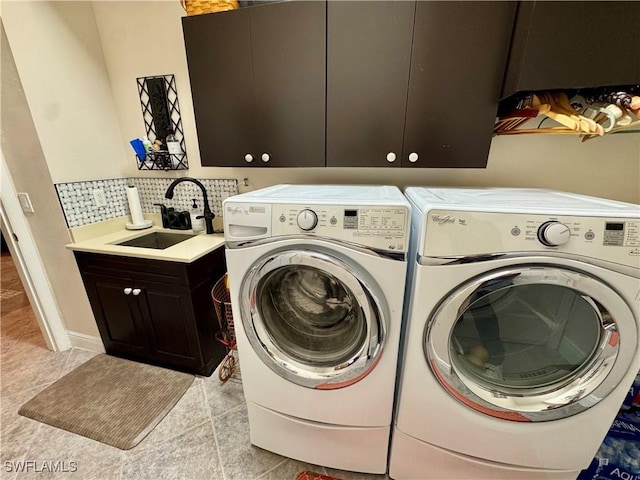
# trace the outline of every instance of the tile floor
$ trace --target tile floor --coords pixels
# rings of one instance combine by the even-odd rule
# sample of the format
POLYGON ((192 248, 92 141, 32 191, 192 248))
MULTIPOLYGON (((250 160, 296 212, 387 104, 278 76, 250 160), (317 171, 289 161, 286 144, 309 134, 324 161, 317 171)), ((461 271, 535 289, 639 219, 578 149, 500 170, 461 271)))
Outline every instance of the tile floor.
POLYGON ((146 480, 174 479, 197 480, 294 480, 299 471, 310 470, 347 480, 389 479, 387 475, 370 475, 347 472, 306 464, 277 455, 250 445, 247 415, 241 384, 233 379, 224 384, 220 383, 215 372, 211 377, 198 377, 177 405, 147 437, 133 449, 125 451, 20 416, 16 413, 20 406, 51 383, 92 357, 95 353, 78 349, 55 353, 47 349, 9 254, 2 254, 0 278, 2 287, 0 333, 0 478, 9 480, 61 478, 89 480, 146 480), (77 471, 65 473, 35 472, 15 472, 17 461, 33 461, 42 468, 43 462, 59 462, 70 471, 74 461, 77 471))

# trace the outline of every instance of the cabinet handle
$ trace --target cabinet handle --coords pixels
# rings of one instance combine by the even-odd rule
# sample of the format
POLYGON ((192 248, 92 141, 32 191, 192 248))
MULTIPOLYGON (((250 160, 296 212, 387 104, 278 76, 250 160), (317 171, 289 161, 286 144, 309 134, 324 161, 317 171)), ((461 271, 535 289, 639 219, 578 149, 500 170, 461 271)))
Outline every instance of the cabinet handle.
POLYGON ((266 153, 263 153, 261 157, 262 161, 266 163, 267 162, 270 160, 270 155, 266 153))
POLYGON ((130 295, 132 292, 132 288, 128 287, 124 288, 124 294, 126 295, 130 295))
POLYGON ((411 153, 410 153, 408 158, 411 163, 415 163, 418 159, 419 157, 417 153, 413 152, 411 153))
POLYGON ((396 159, 396 154, 393 152, 389 152, 386 156, 386 158, 389 163, 393 163, 396 159))
POLYGON ((141 293, 141 289, 137 288, 136 288, 132 290, 132 294, 135 296, 137 296, 141 293))
POLYGON ((253 160, 253 156, 250 154, 246 154, 244 158, 246 162, 251 163, 253 160))

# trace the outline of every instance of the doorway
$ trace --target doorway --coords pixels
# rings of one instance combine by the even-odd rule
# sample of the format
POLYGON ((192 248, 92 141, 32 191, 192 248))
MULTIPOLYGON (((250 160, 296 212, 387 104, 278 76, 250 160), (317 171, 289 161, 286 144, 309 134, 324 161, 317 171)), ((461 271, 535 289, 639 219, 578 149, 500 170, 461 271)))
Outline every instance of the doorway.
POLYGON ((1 352, 5 353, 20 343, 26 343, 44 348, 48 348, 37 321, 35 314, 19 273, 13 256, 5 237, 5 228, 0 229, 1 241, 0 270, 0 338, 1 352))

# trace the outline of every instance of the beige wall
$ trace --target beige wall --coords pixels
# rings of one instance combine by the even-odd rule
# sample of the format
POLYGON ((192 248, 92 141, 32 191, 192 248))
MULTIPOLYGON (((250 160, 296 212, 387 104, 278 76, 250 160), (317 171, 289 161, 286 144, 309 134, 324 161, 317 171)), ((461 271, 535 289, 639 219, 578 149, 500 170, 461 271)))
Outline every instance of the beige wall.
MULTIPOLYGON (((55 183, 77 180, 122 177, 125 158, 122 134, 120 130, 91 2, 48 2, 2 1, 2 18, 51 176, 55 183)), ((22 146, 29 149, 29 143, 22 146)))
MULTIPOLYGON (((479 170, 429 169, 413 170, 385 169, 273 169, 201 167, 198 149, 181 23, 184 12, 177 2, 165 2, 96 2, 94 6, 97 24, 102 41, 105 59, 112 83, 120 123, 125 140, 143 135, 143 123, 135 83, 135 77, 171 73, 175 74, 190 167, 189 176, 209 178, 248 178, 252 189, 279 183, 391 183, 399 186, 414 185, 463 185, 544 187, 606 197, 640 204, 640 135, 617 135, 581 143, 577 137, 538 135, 497 138, 493 141, 487 168, 479 170)), ((131 154, 127 166, 129 175, 138 174, 131 154)), ((222 83, 211 88, 225 88, 222 83)))
POLYGON ((1 112, 1 148, 17 192, 28 192, 35 211, 25 215, 53 293, 57 301, 58 310, 67 329, 74 332, 95 337, 99 335, 73 256, 64 246, 71 241, 39 141, 37 133, 5 34, 5 30, 1 28, 0 47, 1 61, 0 65, 1 77, 0 90, 1 112))

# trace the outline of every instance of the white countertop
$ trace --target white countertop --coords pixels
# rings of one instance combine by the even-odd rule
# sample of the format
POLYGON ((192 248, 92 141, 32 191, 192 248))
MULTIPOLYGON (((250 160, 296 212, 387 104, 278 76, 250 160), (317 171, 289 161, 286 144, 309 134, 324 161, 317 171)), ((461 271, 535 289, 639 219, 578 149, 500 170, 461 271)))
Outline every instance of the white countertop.
POLYGON ((87 225, 76 229, 71 229, 72 236, 76 241, 65 246, 70 250, 123 256, 189 263, 219 248, 224 246, 224 233, 208 234, 201 232, 197 234, 191 230, 176 230, 159 227, 160 223, 156 221, 154 226, 141 230, 129 230, 124 227, 128 218, 127 216, 124 222, 119 219, 87 225), (180 234, 191 234, 195 236, 164 249, 145 248, 119 245, 117 244, 155 232, 166 232, 180 234))

